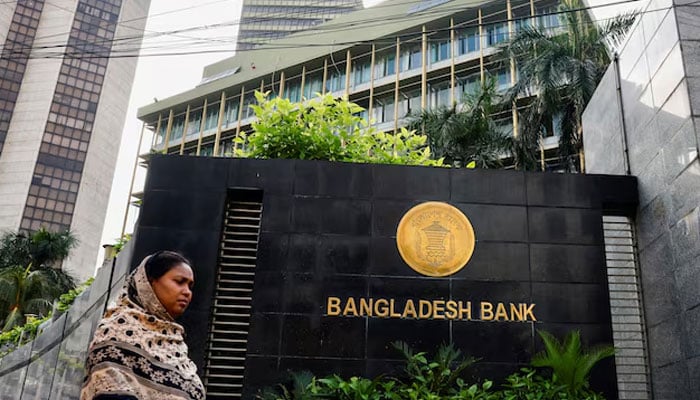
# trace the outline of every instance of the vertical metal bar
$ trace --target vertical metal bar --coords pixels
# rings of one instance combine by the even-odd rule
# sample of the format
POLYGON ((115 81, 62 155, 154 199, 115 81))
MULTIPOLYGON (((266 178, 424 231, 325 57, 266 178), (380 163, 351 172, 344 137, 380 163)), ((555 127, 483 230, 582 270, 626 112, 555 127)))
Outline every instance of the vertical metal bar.
POLYGON ((352 70, 352 66, 351 62, 352 62, 350 49, 349 51, 349 48, 346 53, 346 64, 345 95, 348 99, 349 98, 350 90, 350 81, 351 83, 350 77, 352 70))
POLYGON ((151 148, 153 149, 155 147, 157 139, 158 139, 159 133, 161 127, 162 121, 162 115, 160 112, 158 115, 158 119, 157 124, 155 129, 155 133, 153 137, 151 148))
POLYGON ((285 74, 283 70, 280 74, 279 92, 278 96, 282 98, 284 97, 285 83, 285 74))
POLYGON ((264 79, 261 79, 260 83, 260 87, 259 91, 262 93, 264 93, 264 79))
POLYGON ((234 154, 238 144, 237 142, 237 138, 238 139, 240 135, 242 118, 243 112, 245 92, 245 86, 241 86, 241 90, 239 102, 238 117, 236 129, 236 137, 235 135, 236 140, 234 140, 234 154))
POLYGON ((142 125, 142 129, 139 138, 139 140, 136 151, 136 155, 134 163, 132 170, 132 174, 127 200, 125 212, 122 226, 121 231, 120 238, 124 237, 126 227, 131 200, 134 184, 136 171, 138 166, 140 149, 141 147, 144 134, 145 132, 146 125, 145 121, 142 125))
POLYGON ((328 63, 328 62, 327 58, 325 58, 324 61, 323 71, 322 80, 322 90, 321 92, 324 96, 326 92, 327 77, 328 63))
POLYGON ((422 40, 421 51, 422 61, 421 84, 421 107, 424 111, 427 107, 427 37, 426 28, 424 24, 422 27, 422 40))
POLYGON ((167 154, 169 145, 169 140, 173 123, 174 116, 174 112, 173 109, 170 109, 169 114, 168 120, 166 128, 166 132, 163 151, 163 154, 167 154))
MULTIPOLYGON (((400 83, 400 38, 401 37, 397 36, 396 41, 395 67, 395 100, 398 96, 399 89, 400 83)), ((397 122, 395 117, 394 132, 396 132, 397 128, 397 122)))
POLYGON ((369 97, 368 114, 367 121, 369 126, 371 126, 371 121, 373 109, 374 86, 375 74, 375 68, 376 44, 372 43, 371 51, 370 72, 370 80, 369 97))
POLYGON ((455 89, 456 85, 455 70, 455 39, 454 20, 452 17, 450 20, 450 53, 451 57, 450 76, 451 87, 450 94, 450 99, 452 105, 456 104, 456 96, 455 89))
POLYGON ((302 68, 301 78, 300 91, 300 100, 303 101, 304 99, 305 80, 306 76, 306 68, 305 64, 302 68))
POLYGON ((191 108, 189 104, 187 106, 183 128, 181 141, 180 146, 179 155, 183 155, 184 151, 185 141, 189 124, 189 116, 191 108))
POLYGON ((219 156, 219 152, 221 133, 222 129, 223 115, 225 111, 225 102, 226 98, 225 95, 225 91, 222 91, 219 109, 219 113, 218 117, 217 126, 214 145, 213 156, 219 156))
POLYGON ((204 129, 205 128, 207 111, 208 100, 205 98, 204 104, 203 106, 202 117, 200 123, 199 137, 198 138, 196 154, 198 156, 200 155, 204 129))
MULTIPOLYGON (((507 0, 506 4, 507 8, 508 27, 509 35, 509 40, 513 38, 515 33, 513 17, 511 0, 507 0)), ((519 136, 517 100, 514 100, 512 106, 513 134, 514 138, 519 136)), ((510 64, 511 86, 514 86, 516 83, 516 65, 515 60, 512 56, 510 59, 510 64)))
POLYGON ((485 39, 483 25, 482 10, 480 7, 478 10, 479 44, 480 52, 479 60, 480 70, 480 76, 481 86, 483 87, 485 80, 484 55, 484 49, 486 40, 485 39))

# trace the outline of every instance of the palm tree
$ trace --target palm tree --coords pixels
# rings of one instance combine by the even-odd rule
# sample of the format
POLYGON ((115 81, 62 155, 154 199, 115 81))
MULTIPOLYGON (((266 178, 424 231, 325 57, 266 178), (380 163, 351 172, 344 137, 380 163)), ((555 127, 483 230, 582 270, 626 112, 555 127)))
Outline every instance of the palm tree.
POLYGON ((16 326, 24 325, 27 315, 47 316, 51 309, 53 301, 65 292, 64 287, 69 286, 74 287, 75 283, 68 275, 50 267, 42 267, 34 268, 30 265, 26 267, 20 266, 9 267, 0 271, 0 320, 3 332, 9 330, 16 326))
POLYGON ((562 27, 553 33, 537 26, 525 26, 503 49, 503 57, 514 59, 519 67, 519 80, 509 92, 510 101, 522 97, 532 96, 522 112, 522 130, 538 136, 549 130, 553 121, 559 117, 560 143, 559 148, 560 158, 567 170, 583 170, 582 145, 582 113, 591 98, 611 59, 609 49, 620 44, 636 17, 636 12, 622 14, 600 25, 590 21, 580 0, 563 0, 558 9, 562 27), (580 156, 580 165, 576 167, 575 158, 580 156))
POLYGON ((77 243, 76 239, 69 231, 63 232, 52 232, 42 229, 30 234, 22 232, 9 232, 0 237, 0 321, 3 331, 26 322, 26 314, 34 314, 44 316, 50 311, 53 301, 63 294, 75 288, 75 281, 73 277, 58 267, 58 263, 67 257, 72 249, 77 243))
POLYGON ((40 228, 39 230, 33 233, 29 234, 22 232, 9 232, 0 237, 0 269, 16 266, 27 266, 31 264, 36 267, 47 266, 56 266, 56 264, 66 258, 77 243, 75 236, 70 231, 58 232, 53 232, 49 231, 44 228, 40 228))
POLYGON ((497 126, 492 117, 501 103, 493 79, 488 79, 475 93, 466 95, 463 104, 454 104, 450 107, 442 107, 424 110, 416 115, 409 116, 408 128, 423 132, 428 138, 429 146, 435 158, 445 158, 445 163, 464 166, 471 163, 478 167, 489 168, 502 166, 502 159, 509 152, 510 146, 509 137, 497 126))
POLYGON ((551 368, 558 381, 566 386, 571 394, 575 395, 581 390, 588 388, 588 377, 593 366, 600 361, 615 354, 614 347, 606 346, 583 350, 581 345, 580 334, 577 330, 568 333, 563 342, 559 342, 554 336, 547 332, 537 330, 544 343, 545 351, 534 356, 531 361, 532 366, 551 368))

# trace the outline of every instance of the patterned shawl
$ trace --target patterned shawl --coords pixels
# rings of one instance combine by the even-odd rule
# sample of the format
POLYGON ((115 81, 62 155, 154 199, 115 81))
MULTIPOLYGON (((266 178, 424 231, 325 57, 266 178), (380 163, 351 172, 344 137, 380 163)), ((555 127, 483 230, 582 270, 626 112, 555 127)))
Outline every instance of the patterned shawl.
POLYGON ((102 394, 133 396, 140 400, 192 400, 205 398, 204 388, 196 372, 196 366, 188 357, 188 349, 184 341, 184 328, 174 321, 157 298, 146 276, 145 265, 147 258, 127 279, 124 287, 120 293, 115 307, 109 308, 97 327, 90 347, 86 365, 86 376, 81 393, 81 400, 90 400, 102 394))

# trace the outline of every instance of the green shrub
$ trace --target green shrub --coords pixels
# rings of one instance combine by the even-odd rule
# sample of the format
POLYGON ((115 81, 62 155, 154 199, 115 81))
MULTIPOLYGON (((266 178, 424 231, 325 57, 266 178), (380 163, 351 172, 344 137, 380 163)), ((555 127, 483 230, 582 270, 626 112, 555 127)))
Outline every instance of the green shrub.
POLYGON ((268 93, 255 92, 257 104, 249 106, 255 111, 257 119, 252 125, 253 132, 247 135, 242 133, 234 141, 235 148, 234 155, 241 157, 339 161, 346 162, 442 166, 442 159, 435 160, 431 158, 430 148, 426 145, 427 137, 405 129, 393 134, 375 131, 359 114, 365 109, 345 99, 336 99, 329 94, 320 96, 303 103, 293 103, 287 99, 279 98, 267 99, 268 93))

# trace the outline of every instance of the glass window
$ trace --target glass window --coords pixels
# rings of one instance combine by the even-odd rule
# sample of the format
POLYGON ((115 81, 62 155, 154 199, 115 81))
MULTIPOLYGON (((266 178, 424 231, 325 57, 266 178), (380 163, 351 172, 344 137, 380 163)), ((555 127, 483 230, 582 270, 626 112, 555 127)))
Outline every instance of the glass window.
POLYGON ((286 98, 292 102, 297 102, 301 101, 301 91, 300 93, 301 86, 300 82, 296 82, 288 85, 285 89, 285 98, 286 98))
POLYGON ((354 84, 359 85, 370 81, 370 64, 368 61, 363 63, 356 63, 354 67, 354 84))
POLYGON ((467 54, 471 52, 478 51, 480 48, 480 38, 477 29, 472 29, 470 30, 461 32, 458 41, 458 47, 460 55, 467 54))
POLYGON ((218 124, 219 105, 218 103, 208 104, 207 110, 207 114, 205 124, 205 132, 216 129, 218 124))
POLYGON ((191 111, 188 123, 187 131, 187 135, 199 132, 201 123, 202 110, 200 108, 199 110, 191 111))
POLYGON ((308 79, 305 83, 304 92, 304 99, 310 99, 316 96, 316 94, 322 92, 322 78, 318 77, 308 79))
POLYGON ((487 27, 487 46, 495 46, 508 40, 508 25, 504 23, 499 23, 487 27))
POLYGON ((326 84, 326 92, 333 92, 340 91, 345 89, 345 73, 335 69, 329 73, 326 84))
POLYGON ((185 115, 183 114, 174 117, 169 140, 170 140, 169 146, 174 141, 182 138, 182 134, 183 132, 185 115))
POLYGON ((448 59, 450 56, 450 40, 443 40, 439 42, 431 44, 431 63, 433 63, 448 59))
POLYGON ((236 125, 238 120, 238 109, 240 100, 237 98, 233 98, 226 101, 224 119, 222 123, 222 128, 227 128, 236 125))

